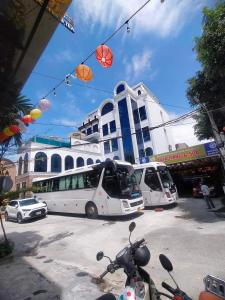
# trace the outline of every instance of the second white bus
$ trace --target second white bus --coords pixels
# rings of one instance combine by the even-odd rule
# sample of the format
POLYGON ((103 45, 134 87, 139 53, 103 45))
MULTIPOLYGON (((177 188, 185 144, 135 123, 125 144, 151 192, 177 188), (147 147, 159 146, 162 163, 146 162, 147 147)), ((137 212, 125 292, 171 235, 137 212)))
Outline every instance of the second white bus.
POLYGON ((169 171, 167 167, 164 163, 158 162, 151 162, 149 163, 141 164, 137 165, 133 165, 135 170, 135 174, 136 178, 141 190, 144 200, 145 207, 149 207, 153 206, 155 207, 167 205, 177 202, 178 198, 177 190, 169 171))
POLYGON ((134 174, 134 170, 131 164, 123 161, 106 161, 106 162, 94 165, 86 166, 79 168, 66 171, 56 176, 44 179, 34 179, 33 182, 34 192, 38 200, 47 203, 48 211, 52 212, 85 214, 90 218, 95 218, 99 215, 110 216, 131 214, 141 210, 144 208, 143 198, 142 196, 134 174))

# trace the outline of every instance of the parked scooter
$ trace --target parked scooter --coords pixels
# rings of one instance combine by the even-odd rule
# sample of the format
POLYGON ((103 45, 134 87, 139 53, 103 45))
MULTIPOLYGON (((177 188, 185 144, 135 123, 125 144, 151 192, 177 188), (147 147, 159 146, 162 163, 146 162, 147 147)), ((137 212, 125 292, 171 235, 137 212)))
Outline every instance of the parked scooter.
MULTIPOLYGON (((157 290, 155 285, 149 274, 142 268, 148 264, 150 260, 150 252, 145 243, 145 239, 142 239, 133 243, 131 241, 131 234, 136 227, 136 223, 132 222, 129 227, 130 234, 129 237, 129 241, 130 245, 121 250, 116 256, 115 260, 113 261, 107 256, 105 256, 103 252, 98 252, 96 257, 98 261, 105 257, 109 259, 110 263, 107 267, 105 271, 99 276, 99 280, 102 280, 105 275, 109 273, 113 273, 118 269, 122 268, 127 276, 127 278, 124 291, 121 294, 118 299, 121 300, 161 300, 160 296, 165 296, 170 299, 174 299, 174 296, 180 296, 179 300, 192 300, 180 289, 176 283, 176 289, 174 289, 165 282, 162 283, 162 286, 173 295, 173 296, 160 292, 157 290)), ((173 268, 171 263, 166 256, 161 254, 160 259, 162 265, 169 273, 172 278, 171 272, 173 268)), ((116 300, 115 296, 111 294, 107 294, 97 299, 100 300, 116 300)), ((174 283, 176 281, 173 279, 174 283)))

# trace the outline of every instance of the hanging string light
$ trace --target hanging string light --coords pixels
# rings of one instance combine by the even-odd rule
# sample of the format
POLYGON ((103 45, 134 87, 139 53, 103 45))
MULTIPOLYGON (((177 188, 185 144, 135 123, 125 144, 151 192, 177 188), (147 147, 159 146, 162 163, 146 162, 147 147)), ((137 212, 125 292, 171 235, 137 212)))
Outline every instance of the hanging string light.
POLYGON ((129 25, 129 21, 127 21, 126 24, 127 28, 126 26, 127 33, 130 33, 131 29, 129 25))

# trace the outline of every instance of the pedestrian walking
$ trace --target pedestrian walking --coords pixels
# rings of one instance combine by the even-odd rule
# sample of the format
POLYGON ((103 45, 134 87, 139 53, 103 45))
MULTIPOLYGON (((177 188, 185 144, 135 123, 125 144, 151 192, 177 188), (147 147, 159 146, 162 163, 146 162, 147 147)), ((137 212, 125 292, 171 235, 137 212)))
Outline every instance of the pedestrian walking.
POLYGON ((215 206, 210 196, 210 190, 207 184, 205 184, 207 183, 203 181, 202 183, 201 181, 201 191, 203 195, 203 196, 206 201, 208 208, 208 209, 212 209, 216 207, 215 206))

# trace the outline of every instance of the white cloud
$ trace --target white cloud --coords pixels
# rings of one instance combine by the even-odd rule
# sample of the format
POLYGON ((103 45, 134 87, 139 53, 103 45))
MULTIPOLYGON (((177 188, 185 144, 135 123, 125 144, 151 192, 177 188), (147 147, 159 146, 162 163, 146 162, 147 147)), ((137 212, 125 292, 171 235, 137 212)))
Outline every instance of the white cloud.
POLYGON ((65 118, 60 118, 62 119, 56 119, 54 122, 57 124, 65 126, 70 126, 77 127, 78 125, 78 123, 76 121, 65 118))
POLYGON ((136 80, 139 76, 140 74, 143 78, 143 74, 145 74, 149 71, 150 73, 151 69, 151 62, 152 52, 148 50, 144 50, 142 53, 138 54, 136 54, 131 58, 130 63, 125 59, 124 58, 123 63, 125 66, 125 79, 128 81, 132 80, 136 80))
MULTIPOLYGON (((194 130, 194 126, 196 123, 196 121, 192 118, 190 117, 183 120, 178 123, 176 123, 172 126, 169 127, 172 128, 173 137, 174 141, 175 144, 180 143, 185 143, 189 146, 192 146, 204 143, 209 142, 209 140, 204 140, 200 141, 195 134, 194 130)), ((173 119, 178 117, 179 115, 175 114, 177 113, 172 112, 171 114, 170 112, 170 118, 173 119)))
MULTIPOLYGON (((172 34, 177 34, 182 28, 185 23, 191 19, 193 15, 209 2, 211 0, 166 0, 162 5, 160 0, 151 0, 141 12, 137 14, 130 24, 136 35, 147 32, 151 32, 162 37, 168 36, 172 34)), ((89 29, 93 30, 96 25, 100 25, 105 28, 110 27, 117 28, 117 26, 123 22, 144 3, 144 0, 131 0, 127 1, 123 0, 91 0, 93 1, 85 0, 74 1, 74 13, 76 19, 80 18, 80 21, 84 21, 89 23, 89 29)), ((99 26, 97 30, 100 30, 99 26)))
POLYGON ((65 49, 61 51, 57 53, 56 52, 52 59, 52 61, 57 63, 62 62, 73 62, 74 60, 74 54, 70 51, 72 50, 66 49, 65 49))

